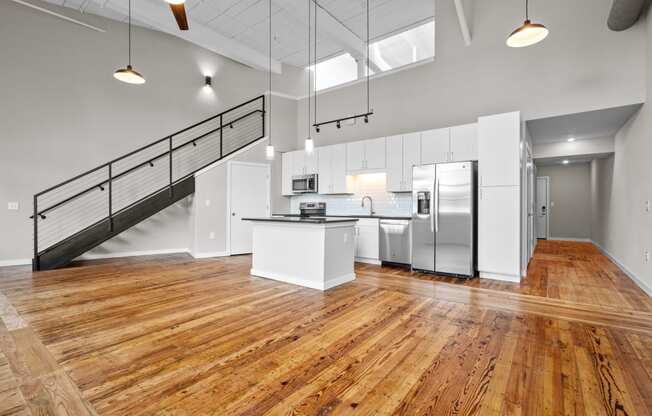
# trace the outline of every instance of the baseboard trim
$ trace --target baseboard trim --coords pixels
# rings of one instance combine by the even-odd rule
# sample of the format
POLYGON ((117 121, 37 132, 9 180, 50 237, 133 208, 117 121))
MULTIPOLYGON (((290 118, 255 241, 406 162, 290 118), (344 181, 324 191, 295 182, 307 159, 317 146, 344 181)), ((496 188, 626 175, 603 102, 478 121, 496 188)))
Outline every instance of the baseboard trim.
POLYGON ((154 255, 170 254, 189 253, 189 250, 186 248, 177 248, 175 249, 147 250, 143 251, 120 252, 100 253, 86 253, 76 258, 75 260, 87 260, 106 259, 124 257, 149 256, 154 255))
POLYGON ((360 258, 356 257, 354 260, 355 262, 369 264, 374 265, 378 265, 380 266, 382 264, 380 260, 374 259, 364 258, 360 258))
POLYGON ((521 279, 521 277, 517 275, 510 275, 494 273, 486 272, 482 272, 482 270, 479 274, 480 278, 495 280, 510 282, 515 283, 520 283, 521 279))
POLYGON ((587 238, 575 238, 557 237, 551 237, 547 240, 549 241, 553 240, 562 241, 567 241, 582 242, 593 243, 593 241, 591 239, 587 238))
POLYGON ((190 252, 190 254, 193 258, 197 259, 214 258, 221 257, 225 257, 229 256, 229 253, 225 251, 220 251, 222 252, 204 252, 194 253, 190 252))
POLYGON ((292 276, 258 270, 251 268, 250 273, 252 276, 270 279, 313 289, 324 291, 339 285, 355 280, 356 276, 355 273, 352 273, 340 276, 327 280, 322 283, 308 280, 297 276, 292 276))
POLYGON ((613 262, 643 291, 649 296, 652 297, 652 288, 648 287, 639 277, 630 270, 619 260, 598 243, 594 241, 591 241, 601 252, 613 262))
POLYGON ((32 263, 32 259, 11 259, 7 260, 0 260, 0 267, 7 267, 16 266, 31 265, 32 263))

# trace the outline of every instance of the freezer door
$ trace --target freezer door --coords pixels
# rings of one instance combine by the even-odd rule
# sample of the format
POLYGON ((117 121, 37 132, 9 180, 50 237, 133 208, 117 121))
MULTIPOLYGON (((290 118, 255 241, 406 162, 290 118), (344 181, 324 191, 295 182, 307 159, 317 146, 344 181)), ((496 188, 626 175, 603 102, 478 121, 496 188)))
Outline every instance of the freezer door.
POLYGON ((435 213, 436 244, 435 265, 436 272, 469 276, 474 276, 474 244, 473 240, 474 220, 474 198, 473 194, 474 184, 473 166, 472 162, 438 164, 436 171, 435 205, 438 209, 435 213))
POLYGON ((436 165, 413 166, 413 181, 412 248, 412 268, 414 269, 435 272, 435 248, 433 204, 436 165))

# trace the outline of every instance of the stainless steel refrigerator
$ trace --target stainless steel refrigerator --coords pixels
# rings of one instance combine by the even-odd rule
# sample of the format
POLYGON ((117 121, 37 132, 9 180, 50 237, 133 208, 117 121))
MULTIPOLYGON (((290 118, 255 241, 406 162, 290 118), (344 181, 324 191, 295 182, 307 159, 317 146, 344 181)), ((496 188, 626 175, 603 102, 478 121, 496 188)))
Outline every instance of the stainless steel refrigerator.
POLYGON ((473 162, 454 162, 417 166, 413 167, 413 203, 412 226, 412 269, 422 271, 470 277, 474 277, 476 269, 476 238, 477 234, 476 219, 477 204, 476 193, 477 164, 473 162))

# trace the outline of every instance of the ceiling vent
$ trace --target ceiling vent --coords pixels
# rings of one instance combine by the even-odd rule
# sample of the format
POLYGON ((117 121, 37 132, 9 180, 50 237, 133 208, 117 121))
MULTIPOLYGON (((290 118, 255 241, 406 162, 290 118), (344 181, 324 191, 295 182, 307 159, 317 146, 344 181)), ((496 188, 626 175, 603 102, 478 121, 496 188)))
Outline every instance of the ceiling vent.
POLYGON ((614 31, 623 31, 628 29, 636 23, 643 13, 649 0, 613 0, 612 7, 608 19, 607 24, 609 28, 614 31))

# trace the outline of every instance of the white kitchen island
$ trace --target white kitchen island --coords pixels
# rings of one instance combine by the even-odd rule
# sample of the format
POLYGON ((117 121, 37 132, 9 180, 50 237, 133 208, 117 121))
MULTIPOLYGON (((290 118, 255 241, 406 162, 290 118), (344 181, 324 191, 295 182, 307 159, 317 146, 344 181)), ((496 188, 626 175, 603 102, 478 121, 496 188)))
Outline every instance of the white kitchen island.
POLYGON ((242 218, 253 223, 253 254, 251 275, 271 279, 315 289, 324 290, 355 280, 354 265, 355 237, 354 225, 357 219, 328 218, 309 218, 267 217, 265 218, 242 218))

